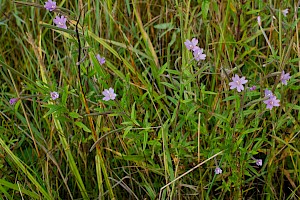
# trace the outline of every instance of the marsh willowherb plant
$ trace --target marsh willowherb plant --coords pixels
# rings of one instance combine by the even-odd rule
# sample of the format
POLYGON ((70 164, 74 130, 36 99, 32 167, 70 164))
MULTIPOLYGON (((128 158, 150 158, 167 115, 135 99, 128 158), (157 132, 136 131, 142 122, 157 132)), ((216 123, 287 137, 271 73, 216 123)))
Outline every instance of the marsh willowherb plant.
POLYGON ((18 100, 19 102, 19 98, 14 98, 10 99, 9 103, 12 105, 14 105, 18 100))
POLYGON ((67 29, 66 22, 67 22, 67 18, 62 15, 61 17, 57 16, 56 17, 53 21, 56 25, 56 26, 60 28, 67 29))
POLYGON ((286 17, 289 11, 289 9, 285 9, 281 11, 284 16, 286 17))
POLYGON ((102 65, 106 62, 105 57, 101 57, 100 54, 97 54, 96 57, 100 65, 102 65))
POLYGON ((255 159, 257 167, 258 166, 262 166, 262 159, 255 159))
POLYGON ((258 25, 261 26, 262 25, 261 18, 259 15, 257 18, 258 25))
POLYGON ((184 43, 187 49, 190 50, 194 51, 195 49, 196 47, 197 49, 198 40, 196 38, 192 38, 192 40, 191 41, 187 39, 184 43))
POLYGON ((217 175, 222 173, 222 169, 221 168, 217 166, 215 169, 215 174, 217 174, 217 175))
POLYGON ((198 42, 199 41, 195 38, 194 38, 190 41, 191 40, 186 40, 184 43, 186 47, 188 50, 192 50, 193 52, 194 59, 197 61, 204 60, 206 59, 206 54, 203 53, 203 48, 201 48, 197 46, 198 42))
POLYGON ((265 89, 264 93, 265 95, 265 97, 269 98, 274 96, 271 90, 265 89))
POLYGON ((206 54, 203 54, 203 48, 201 48, 197 47, 195 51, 193 52, 194 58, 196 61, 205 60, 206 56, 206 54))
POLYGON ((277 107, 280 106, 279 102, 280 102, 272 92, 273 91, 271 91, 267 89, 265 89, 264 94, 265 94, 265 98, 269 98, 268 99, 263 101, 267 106, 266 108, 272 110, 273 107, 277 107))
POLYGON ((280 77, 280 79, 283 85, 287 85, 287 81, 291 78, 290 73, 285 73, 283 70, 280 77))
POLYGON ((272 108, 276 106, 276 107, 280 106, 279 102, 281 101, 277 99, 276 100, 276 96, 271 96, 270 98, 264 101, 263 102, 268 106, 265 108, 272 110, 272 108))
POLYGON ((59 94, 58 93, 54 91, 55 92, 50 92, 50 95, 52 100, 57 100, 55 99, 59 98, 59 94))
POLYGON ((256 90, 257 87, 255 85, 251 87, 250 86, 249 90, 252 91, 256 90))
POLYGON ((47 0, 49 1, 45 2, 44 8, 50 11, 52 11, 56 9, 56 2, 51 0, 47 0))
POLYGON ((105 89, 102 93, 104 96, 103 100, 105 101, 114 100, 115 99, 117 95, 114 93, 114 89, 112 88, 108 88, 110 89, 105 89))
POLYGON ((247 83, 249 81, 244 78, 246 77, 242 77, 240 78, 236 73, 234 77, 232 77, 232 82, 229 83, 230 87, 230 89, 234 89, 236 88, 238 92, 242 92, 240 91, 244 90, 244 88, 243 84, 247 83))

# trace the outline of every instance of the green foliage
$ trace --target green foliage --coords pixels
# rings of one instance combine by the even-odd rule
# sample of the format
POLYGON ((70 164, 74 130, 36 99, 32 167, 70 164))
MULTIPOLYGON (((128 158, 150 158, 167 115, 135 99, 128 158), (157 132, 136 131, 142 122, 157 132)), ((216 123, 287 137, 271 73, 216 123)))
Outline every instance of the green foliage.
POLYGON ((0 199, 110 199, 299 199, 300 171, 299 147, 300 120, 299 87, 300 65, 298 4, 291 1, 211 1, 207 0, 117 1, 110 0, 62 1, 56 3, 60 7, 51 13, 43 8, 44 1, 0 1, 0 30, 1 34, 0 45, 1 102, 0 107, 0 199), (185 47, 184 42, 196 37, 207 58, 196 63, 191 52, 185 47), (230 89, 228 84, 234 74, 245 76, 248 82, 241 93, 230 89), (268 111, 264 102, 264 89, 270 89, 280 101, 280 106, 268 111), (52 22, 57 14, 66 15, 68 29, 57 28, 52 22), (102 91, 111 87, 117 95, 115 100, 104 101, 102 91), (292 75, 287 85, 281 84, 279 76, 282 71, 288 72, 292 75), (102 66, 96 58, 97 53, 107 60, 102 66), (49 94, 54 91, 59 92, 59 99, 53 100, 49 94), (10 98, 21 98, 14 106, 9 103, 10 98), (289 7, 289 13, 285 17, 281 11, 289 7), (222 170, 222 174, 214 174, 218 165, 222 170), (256 166, 256 159, 262 159, 262 166, 256 166), (262 26, 257 23, 257 15, 261 16, 262 26), (258 86, 255 91, 248 90, 253 85, 258 86))

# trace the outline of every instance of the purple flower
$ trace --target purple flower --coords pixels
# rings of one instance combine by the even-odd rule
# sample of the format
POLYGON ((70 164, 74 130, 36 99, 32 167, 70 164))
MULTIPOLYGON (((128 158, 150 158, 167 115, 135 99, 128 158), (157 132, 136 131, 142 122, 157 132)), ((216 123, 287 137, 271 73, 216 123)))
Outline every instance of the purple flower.
POLYGON ((53 21, 56 25, 58 27, 65 29, 67 29, 66 23, 67 19, 66 17, 62 16, 61 17, 57 16, 56 17, 53 21))
POLYGON ((251 87, 248 89, 251 91, 256 90, 257 87, 255 85, 251 87))
POLYGON ((261 17, 259 15, 257 18, 258 25, 261 26, 262 25, 261 21, 261 17))
POLYGON ((286 17, 289 11, 289 9, 286 9, 281 11, 285 17, 286 17))
POLYGON ((12 106, 13 105, 20 99, 18 98, 13 98, 12 99, 11 98, 9 102, 12 106))
POLYGON ((274 96, 272 92, 273 91, 271 91, 267 89, 266 89, 264 93, 265 93, 265 97, 270 98, 274 96))
POLYGON ((184 43, 187 49, 190 50, 194 50, 194 48, 198 47, 196 45, 198 44, 198 40, 195 38, 193 38, 192 41, 188 40, 187 39, 184 43))
POLYGON ((268 97, 270 98, 264 101, 263 102, 268 106, 266 108, 271 110, 274 106, 278 106, 276 107, 280 106, 279 102, 281 101, 277 99, 276 100, 276 96, 270 96, 272 97, 268 97))
POLYGON ((194 58, 196 61, 205 60, 206 56, 206 54, 203 54, 203 49, 198 47, 198 49, 197 47, 193 53, 194 57, 194 58))
POLYGON ((98 61, 100 64, 101 65, 102 65, 106 62, 105 57, 101 57, 98 53, 96 56, 96 57, 98 61))
POLYGON ((215 170, 215 174, 217 174, 217 175, 222 173, 222 169, 218 167, 216 167, 215 170))
POLYGON ((55 99, 59 98, 59 94, 56 92, 50 92, 50 97, 51 95, 52 100, 57 100, 55 99))
POLYGON ((256 165, 258 166, 262 166, 262 159, 256 159, 256 165))
POLYGON ((232 77, 232 82, 229 83, 230 87, 230 89, 234 89, 237 88, 237 91, 240 92, 243 90, 244 90, 244 88, 243 84, 247 83, 249 81, 244 78, 246 77, 243 77, 239 78, 239 77, 236 73, 234 77, 232 77))
POLYGON ((114 94, 114 89, 112 88, 108 88, 110 89, 105 89, 102 93, 104 96, 103 100, 105 101, 114 100, 116 96, 115 92, 114 94))
POLYGON ((286 73, 286 75, 284 71, 282 71, 280 79, 281 80, 283 85, 287 85, 287 80, 289 80, 291 78, 290 73, 286 73))
POLYGON ((55 10, 56 6, 56 2, 49 0, 46 2, 45 3, 44 8, 45 8, 50 11, 51 11, 55 10))

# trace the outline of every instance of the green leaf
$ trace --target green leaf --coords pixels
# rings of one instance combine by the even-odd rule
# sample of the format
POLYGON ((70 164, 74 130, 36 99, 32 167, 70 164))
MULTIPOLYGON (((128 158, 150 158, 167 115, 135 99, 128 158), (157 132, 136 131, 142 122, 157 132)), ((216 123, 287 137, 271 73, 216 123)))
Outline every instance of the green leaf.
POLYGON ((210 1, 208 0, 204 0, 202 3, 201 9, 203 20, 206 20, 207 18, 208 11, 209 9, 210 1))
POLYGON ((69 115, 71 118, 77 118, 75 119, 79 118, 82 118, 82 116, 75 112, 70 112, 69 115))
POLYGON ((154 28, 159 29, 168 29, 173 28, 173 24, 171 23, 163 23, 155 25, 154 24, 154 28))
POLYGON ((77 121, 76 123, 75 121, 75 125, 76 125, 81 128, 85 131, 90 133, 91 131, 88 127, 81 122, 77 121))

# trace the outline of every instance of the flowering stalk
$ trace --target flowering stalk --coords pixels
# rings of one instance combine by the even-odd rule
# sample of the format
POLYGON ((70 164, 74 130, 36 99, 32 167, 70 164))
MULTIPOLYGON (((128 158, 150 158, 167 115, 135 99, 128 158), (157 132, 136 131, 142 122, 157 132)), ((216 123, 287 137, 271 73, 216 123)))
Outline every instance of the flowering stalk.
POLYGON ((252 156, 250 157, 255 161, 257 166, 262 166, 263 162, 262 164, 262 159, 257 159, 252 156))
POLYGON ((215 156, 214 158, 215 163, 216 167, 215 170, 215 174, 217 174, 217 175, 222 173, 222 169, 219 167, 215 156))

